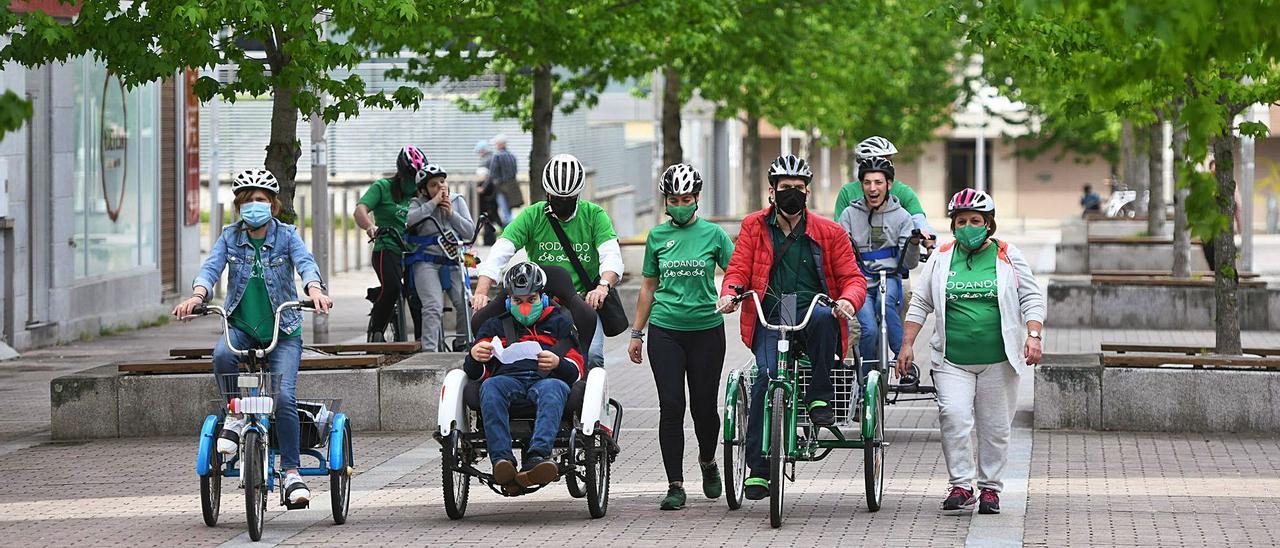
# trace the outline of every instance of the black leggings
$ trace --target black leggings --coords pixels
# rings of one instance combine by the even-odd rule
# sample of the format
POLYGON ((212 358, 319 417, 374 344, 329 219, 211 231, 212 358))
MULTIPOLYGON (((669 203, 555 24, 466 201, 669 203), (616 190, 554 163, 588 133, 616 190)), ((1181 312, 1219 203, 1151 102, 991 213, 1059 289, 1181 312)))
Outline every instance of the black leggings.
POLYGON ((685 379, 688 378, 688 407, 693 419, 695 434, 698 442, 700 462, 713 462, 717 447, 720 422, 717 407, 719 399, 719 384, 726 349, 724 325, 700 331, 677 331, 651 325, 648 353, 658 392, 660 413, 659 428, 659 441, 665 469, 669 482, 683 482, 683 471, 685 396, 685 379))
POLYGON ((372 262, 381 287, 371 311, 370 330, 374 332, 384 332, 395 306, 401 294, 403 277, 402 254, 397 251, 373 251, 372 262))

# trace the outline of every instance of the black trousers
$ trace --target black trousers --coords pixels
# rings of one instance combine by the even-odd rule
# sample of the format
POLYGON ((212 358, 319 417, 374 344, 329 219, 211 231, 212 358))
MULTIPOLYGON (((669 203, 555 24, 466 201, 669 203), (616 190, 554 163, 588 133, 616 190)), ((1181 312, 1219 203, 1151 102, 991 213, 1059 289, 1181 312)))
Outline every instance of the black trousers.
POLYGON ((659 397, 659 442, 668 482, 683 482, 684 424, 686 401, 685 381, 689 381, 687 405, 694 422, 694 431, 698 444, 700 462, 713 462, 717 448, 720 420, 718 413, 719 385, 725 354, 725 333, 723 325, 710 329, 695 331, 677 331, 651 325, 648 353, 659 397))
POLYGON ((397 301, 401 294, 404 274, 401 253, 397 251, 374 251, 372 255, 372 264, 379 281, 380 287, 375 297, 371 313, 370 330, 374 332, 383 332, 389 322, 397 301))

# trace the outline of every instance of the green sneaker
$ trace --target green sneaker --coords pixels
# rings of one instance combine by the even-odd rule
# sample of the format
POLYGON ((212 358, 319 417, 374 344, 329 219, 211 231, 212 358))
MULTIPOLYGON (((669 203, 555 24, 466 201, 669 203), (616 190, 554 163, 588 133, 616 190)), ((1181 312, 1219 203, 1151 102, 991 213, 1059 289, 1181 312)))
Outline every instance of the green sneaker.
POLYGON ((660 510, 679 510, 685 505, 686 499, 686 493, 682 487, 671 486, 660 504, 660 510))
POLYGON ((723 487, 722 484, 722 479, 716 463, 714 461, 707 463, 700 463, 704 494, 709 499, 715 499, 721 496, 723 487))

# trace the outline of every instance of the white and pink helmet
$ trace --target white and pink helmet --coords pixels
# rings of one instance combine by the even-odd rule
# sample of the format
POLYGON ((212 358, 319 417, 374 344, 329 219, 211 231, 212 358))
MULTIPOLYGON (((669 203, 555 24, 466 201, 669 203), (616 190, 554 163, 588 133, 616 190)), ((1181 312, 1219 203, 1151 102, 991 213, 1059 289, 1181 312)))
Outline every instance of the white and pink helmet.
POLYGON ((951 217, 960 212, 967 211, 974 211, 982 213, 989 213, 994 214, 995 210, 994 201, 990 195, 985 192, 970 188, 965 188, 954 195, 949 202, 947 210, 947 215, 951 217))
POLYGON ((407 145, 402 148, 397 157, 397 170, 402 173, 415 174, 420 170, 428 163, 425 154, 417 147, 413 145, 407 145))

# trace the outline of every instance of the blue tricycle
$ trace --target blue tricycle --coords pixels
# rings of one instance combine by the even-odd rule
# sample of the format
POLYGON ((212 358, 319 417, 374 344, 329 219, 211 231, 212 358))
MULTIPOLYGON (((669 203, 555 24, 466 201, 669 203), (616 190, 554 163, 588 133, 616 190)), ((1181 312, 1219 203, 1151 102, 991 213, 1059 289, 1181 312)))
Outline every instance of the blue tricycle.
MULTIPOLYGON (((193 315, 218 314, 221 318, 228 348, 243 359, 240 371, 226 376, 220 384, 224 399, 219 401, 220 411, 205 418, 200 435, 195 471, 199 474, 202 511, 206 526, 215 526, 219 517, 222 477, 238 477, 245 494, 248 530, 251 540, 259 541, 263 533, 268 493, 280 485, 280 505, 293 509, 305 508, 309 504, 289 505, 285 496, 277 465, 277 450, 270 434, 270 422, 273 415, 278 377, 270 372, 267 357, 277 346, 282 311, 293 309, 315 311, 310 300, 284 302, 275 310, 275 327, 271 344, 263 349, 236 349, 228 336, 227 313, 221 306, 203 305, 193 310, 193 315), (215 448, 227 412, 244 414, 245 428, 240 437, 238 454, 227 461, 215 448)), ((318 462, 316 466, 298 468, 302 476, 329 476, 333 519, 336 524, 345 524, 349 507, 350 481, 354 465, 350 419, 343 413, 337 411, 340 400, 299 400, 302 457, 314 457, 318 462), (327 455, 320 452, 327 447, 327 455)))

